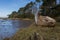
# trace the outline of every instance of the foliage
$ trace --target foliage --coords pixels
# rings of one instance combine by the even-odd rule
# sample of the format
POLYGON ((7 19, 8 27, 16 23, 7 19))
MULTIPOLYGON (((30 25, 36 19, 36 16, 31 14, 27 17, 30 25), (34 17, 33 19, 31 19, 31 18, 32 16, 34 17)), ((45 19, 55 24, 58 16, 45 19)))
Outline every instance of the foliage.
POLYGON ((17 18, 18 17, 18 13, 15 11, 13 11, 12 14, 9 15, 9 18, 17 18))
POLYGON ((42 15, 46 15, 54 18, 58 16, 60 16, 60 13, 59 15, 60 12, 59 13, 60 8, 60 6, 58 7, 57 3, 56 5, 56 0, 43 0, 43 3, 40 9, 42 9, 42 15))
POLYGON ((41 6, 40 7, 40 9, 43 9, 39 11, 41 12, 41 15, 48 16, 55 18, 55 17, 60 16, 60 5, 58 5, 56 4, 56 0, 36 0, 34 1, 36 2, 32 2, 32 1, 25 6, 26 7, 22 7, 17 11, 18 12, 14 11, 9 15, 9 18, 34 18, 34 14, 32 12, 32 8, 30 11, 30 8, 35 7, 33 5, 37 5, 35 3, 37 3, 38 6, 38 2, 39 4, 39 6, 41 1, 43 2, 41 6))

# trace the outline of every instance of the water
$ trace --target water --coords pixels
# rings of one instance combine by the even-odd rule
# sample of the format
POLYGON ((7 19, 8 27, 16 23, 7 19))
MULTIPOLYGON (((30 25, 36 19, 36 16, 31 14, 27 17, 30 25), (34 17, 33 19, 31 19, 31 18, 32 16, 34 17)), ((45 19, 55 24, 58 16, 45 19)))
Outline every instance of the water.
POLYGON ((10 19, 6 20, 0 19, 0 40, 2 40, 4 38, 9 38, 13 36, 21 27, 26 27, 30 25, 32 23, 29 21, 17 20, 8 20, 10 19))

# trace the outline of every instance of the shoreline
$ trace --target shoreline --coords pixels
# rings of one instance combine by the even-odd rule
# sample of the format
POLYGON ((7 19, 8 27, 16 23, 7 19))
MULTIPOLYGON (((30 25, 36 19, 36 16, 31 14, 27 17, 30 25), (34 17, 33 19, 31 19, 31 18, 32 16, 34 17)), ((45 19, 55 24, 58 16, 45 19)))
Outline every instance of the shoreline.
POLYGON ((12 20, 31 20, 33 19, 25 18, 0 18, 0 19, 7 20, 7 19, 12 20))

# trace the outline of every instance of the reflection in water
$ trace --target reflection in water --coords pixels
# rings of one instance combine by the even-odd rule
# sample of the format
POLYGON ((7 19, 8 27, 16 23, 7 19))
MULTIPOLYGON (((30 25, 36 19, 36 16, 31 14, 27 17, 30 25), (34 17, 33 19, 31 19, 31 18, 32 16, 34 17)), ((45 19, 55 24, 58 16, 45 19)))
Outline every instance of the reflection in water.
POLYGON ((4 38, 8 38, 12 36, 16 33, 18 29, 22 27, 26 27, 30 25, 32 22, 30 21, 25 21, 19 20, 21 21, 17 20, 4 20, 0 19, 0 40, 2 40, 4 38))

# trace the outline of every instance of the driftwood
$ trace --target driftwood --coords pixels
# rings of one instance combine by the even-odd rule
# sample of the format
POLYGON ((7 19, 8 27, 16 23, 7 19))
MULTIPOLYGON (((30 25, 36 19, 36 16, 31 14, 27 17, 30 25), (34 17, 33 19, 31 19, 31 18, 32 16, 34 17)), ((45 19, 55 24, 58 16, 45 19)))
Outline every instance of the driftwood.
POLYGON ((38 16, 37 21, 37 23, 36 24, 41 26, 45 26, 54 27, 56 23, 56 20, 48 16, 40 16, 42 15, 38 16))

